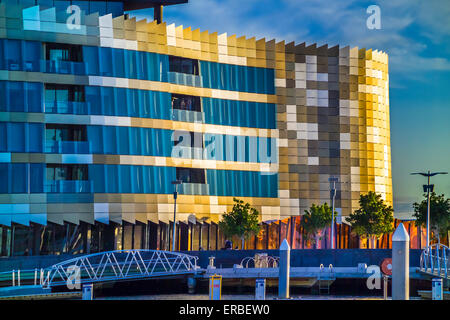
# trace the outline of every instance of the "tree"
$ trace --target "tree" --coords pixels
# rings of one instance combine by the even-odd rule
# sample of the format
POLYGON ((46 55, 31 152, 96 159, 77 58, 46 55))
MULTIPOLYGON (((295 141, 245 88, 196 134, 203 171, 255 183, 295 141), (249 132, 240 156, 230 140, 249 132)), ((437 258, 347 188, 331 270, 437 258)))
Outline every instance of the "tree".
MULTIPOLYGON (((440 243, 440 239, 448 235, 448 233, 450 230, 450 198, 445 199, 444 194, 437 196, 435 192, 430 194, 430 228, 437 237, 438 242, 440 243)), ((414 209, 414 214, 412 215, 416 218, 415 225, 420 226, 426 227, 427 215, 427 198, 420 203, 415 202, 413 205, 414 209)), ((425 193, 425 199, 427 196, 425 193)))
POLYGON ((320 239, 320 235, 319 232, 321 231, 331 223, 332 217, 332 210, 327 203, 322 204, 324 205, 317 206, 314 204, 310 207, 309 211, 305 209, 305 213, 302 217, 300 224, 304 231, 307 238, 314 241, 315 248, 317 248, 317 245, 320 239))
POLYGON ((234 204, 231 212, 225 213, 222 217, 222 221, 219 222, 219 227, 224 233, 225 237, 231 237, 236 236, 240 238, 242 243, 242 248, 244 248, 245 240, 249 239, 253 235, 258 234, 261 228, 259 224, 259 212, 255 208, 251 207, 249 203, 244 203, 244 201, 234 198, 233 197, 234 204))
POLYGON ((363 238, 366 238, 371 241, 372 247, 373 249, 375 245, 375 240, 384 234, 394 231, 393 223, 394 219, 393 214, 393 208, 385 204, 380 194, 370 191, 367 195, 362 195, 361 193, 359 201, 360 208, 351 213, 347 221, 351 224, 352 232, 363 238))

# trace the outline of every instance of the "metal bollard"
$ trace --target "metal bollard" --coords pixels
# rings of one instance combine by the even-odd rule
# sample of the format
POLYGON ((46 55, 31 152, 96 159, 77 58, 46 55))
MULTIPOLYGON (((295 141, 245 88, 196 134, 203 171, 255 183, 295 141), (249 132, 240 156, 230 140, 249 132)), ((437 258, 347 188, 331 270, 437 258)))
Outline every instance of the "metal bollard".
POLYGON ((408 234, 403 224, 401 222, 394 233, 392 237, 392 300, 409 300, 409 243, 410 239, 408 234))
POLYGON ((433 278, 432 281, 432 300, 443 300, 443 279, 439 278, 433 278))
POLYGON ((221 275, 215 275, 217 274, 210 276, 209 291, 209 299, 212 300, 221 300, 222 277, 221 275))
POLYGON ((286 239, 284 239, 280 247, 280 253, 279 276, 279 282, 278 286, 279 292, 279 298, 284 299, 289 299, 289 292, 290 270, 290 247, 286 239))
POLYGON ((84 284, 82 287, 82 300, 93 300, 93 284, 84 284))
POLYGON ((35 269, 34 278, 34 284, 36 287, 37 283, 37 269, 35 269))
POLYGON ((14 288, 15 284, 15 270, 12 270, 12 285, 14 288))
POLYGON ((387 275, 383 275, 383 286, 384 300, 387 300, 388 298, 388 277, 387 275))
POLYGON ((20 268, 18 271, 18 285, 20 288, 20 268))
POLYGON ((256 279, 255 290, 255 300, 265 300, 265 293, 266 279, 256 279))

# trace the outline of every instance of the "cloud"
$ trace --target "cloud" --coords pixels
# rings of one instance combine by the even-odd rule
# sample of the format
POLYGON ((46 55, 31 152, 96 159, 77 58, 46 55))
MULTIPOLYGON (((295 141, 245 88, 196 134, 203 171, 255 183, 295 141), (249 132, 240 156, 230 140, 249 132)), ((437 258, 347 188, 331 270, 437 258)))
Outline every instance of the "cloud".
POLYGON ((346 46, 346 45, 377 49, 387 52, 390 57, 390 69, 398 72, 403 77, 415 78, 415 73, 419 71, 448 71, 450 62, 447 58, 439 55, 424 57, 423 53, 428 47, 426 42, 418 39, 409 29, 416 27, 424 38, 436 41, 450 34, 450 25, 446 22, 450 14, 450 6, 446 4, 446 0, 399 0, 395 1, 387 0, 378 1, 381 11, 382 30, 368 30, 366 26, 367 13, 366 9, 369 4, 363 5, 361 1, 351 0, 330 1, 320 0, 282 0, 278 1, 268 0, 191 0, 188 4, 165 8, 166 21, 196 28, 241 36, 281 40, 292 41, 299 43, 305 42, 309 44, 313 43, 346 46))

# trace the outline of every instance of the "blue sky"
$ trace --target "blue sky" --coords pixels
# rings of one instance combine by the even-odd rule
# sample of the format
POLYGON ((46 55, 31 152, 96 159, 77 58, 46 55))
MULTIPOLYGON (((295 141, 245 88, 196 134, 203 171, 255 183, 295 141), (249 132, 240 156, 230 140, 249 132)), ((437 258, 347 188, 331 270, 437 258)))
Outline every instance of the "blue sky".
MULTIPOLYGON (((431 170, 450 171, 450 0, 390 0, 385 1, 321 0, 191 0, 186 4, 164 8, 164 21, 194 28, 232 35, 281 40, 288 42, 324 44, 378 49, 387 52, 389 56, 392 168, 394 195, 394 208, 397 216, 403 216, 412 212, 411 204, 421 198, 424 179, 417 176, 409 176, 410 172, 431 170), (365 11, 369 5, 378 5, 381 10, 381 30, 370 30, 365 26, 369 14, 365 11)), ((450 175, 433 177, 436 192, 443 193, 450 198, 450 175)), ((153 9, 132 12, 138 18, 153 19, 153 9)))

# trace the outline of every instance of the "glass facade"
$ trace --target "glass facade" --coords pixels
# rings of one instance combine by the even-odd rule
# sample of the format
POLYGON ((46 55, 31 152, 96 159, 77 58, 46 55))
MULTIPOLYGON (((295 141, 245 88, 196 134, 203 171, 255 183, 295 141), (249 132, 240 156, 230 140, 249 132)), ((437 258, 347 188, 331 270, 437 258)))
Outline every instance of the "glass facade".
MULTIPOLYGON (((287 219, 301 214, 309 204, 329 201, 328 176, 338 175, 349 184, 338 191, 337 207, 345 215, 351 211, 359 194, 372 189, 383 193, 388 203, 391 199, 389 132, 388 128, 387 57, 384 53, 288 44, 222 35, 163 24, 139 23, 123 15, 124 3, 109 1, 1 0, 0 6, 0 255, 84 253, 118 249, 139 248, 169 249, 173 225, 173 180, 182 180, 177 201, 179 249, 221 248, 225 239, 217 226, 222 214, 232 208, 234 196, 243 199, 259 210, 262 222, 287 219), (75 5, 80 8, 79 23, 72 24, 67 8, 75 5), (354 83, 366 83, 378 88, 370 95, 355 87, 354 83), (355 63, 370 66, 370 72, 356 75, 355 63), (360 108, 370 110, 360 120, 354 110, 360 108)), ((280 236, 299 235, 294 243, 302 243, 300 230, 292 222, 267 223, 266 238, 252 240, 255 247, 276 248, 280 236)))

